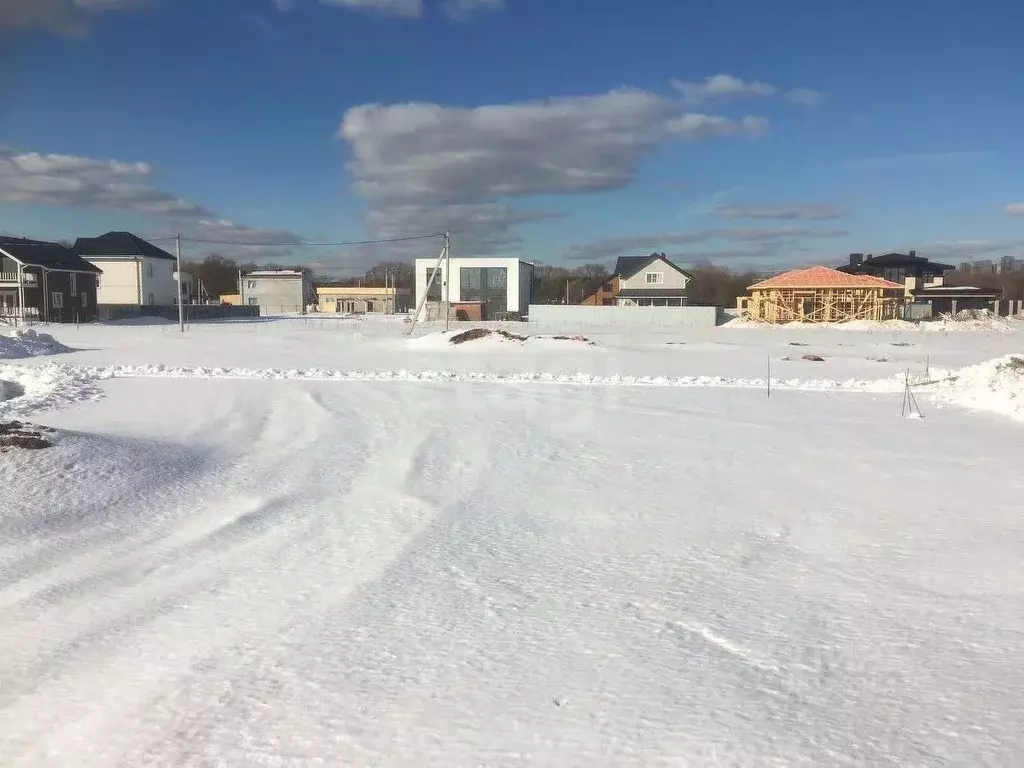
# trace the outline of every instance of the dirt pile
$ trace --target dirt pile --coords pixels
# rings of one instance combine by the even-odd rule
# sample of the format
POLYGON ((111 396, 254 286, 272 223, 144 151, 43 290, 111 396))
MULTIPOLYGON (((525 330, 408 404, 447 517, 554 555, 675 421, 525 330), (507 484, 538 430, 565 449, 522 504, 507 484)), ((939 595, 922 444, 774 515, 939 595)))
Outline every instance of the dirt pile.
POLYGON ((16 421, 0 422, 0 454, 14 449, 21 449, 34 450, 47 448, 53 446, 53 442, 46 437, 55 433, 52 428, 16 421))

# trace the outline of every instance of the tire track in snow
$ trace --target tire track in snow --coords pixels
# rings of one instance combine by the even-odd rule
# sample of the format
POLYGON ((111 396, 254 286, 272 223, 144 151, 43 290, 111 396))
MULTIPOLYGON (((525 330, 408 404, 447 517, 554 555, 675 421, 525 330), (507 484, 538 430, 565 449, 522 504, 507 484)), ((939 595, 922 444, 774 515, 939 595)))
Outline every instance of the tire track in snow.
MULTIPOLYGON (((478 383, 496 385, 534 385, 595 387, 695 388, 766 389, 768 379, 718 376, 649 376, 578 374, 557 374, 542 372, 521 372, 513 373, 387 370, 380 371, 364 370, 191 367, 151 365, 78 366, 53 363, 45 365, 0 366, 0 378, 13 382, 24 388, 25 395, 0 403, 0 417, 13 417, 56 408, 103 396, 99 383, 106 380, 128 378, 207 379, 358 383, 478 383)), ((773 378, 770 385, 777 390, 895 393, 902 391, 903 382, 895 379, 861 380, 773 378)))

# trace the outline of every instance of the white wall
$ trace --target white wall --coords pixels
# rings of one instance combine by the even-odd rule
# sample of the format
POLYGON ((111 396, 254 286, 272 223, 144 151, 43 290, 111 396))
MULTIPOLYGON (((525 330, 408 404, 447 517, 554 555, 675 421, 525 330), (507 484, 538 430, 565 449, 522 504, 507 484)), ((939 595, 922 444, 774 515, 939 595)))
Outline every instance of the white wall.
MULTIPOLYGON (((498 267, 507 269, 507 302, 508 310, 514 312, 525 312, 527 308, 526 302, 529 297, 529 292, 523 288, 532 280, 532 266, 515 258, 479 258, 454 258, 450 260, 452 279, 448 287, 450 302, 462 301, 459 280, 462 268, 483 268, 498 267)), ((428 278, 437 262, 436 258, 416 259, 416 285, 414 310, 426 291, 428 278)), ((449 262, 442 261, 439 270, 443 277, 449 262)), ((444 288, 442 287, 442 301, 444 298, 444 288)))
POLYGON ((681 290, 686 288, 689 278, 663 260, 658 260, 628 279, 620 281, 620 289, 634 290, 638 289, 653 290, 681 290), (648 272, 663 273, 663 282, 656 284, 648 284, 645 277, 648 272))
POLYGON ((177 286, 174 280, 175 260, 130 257, 88 257, 84 259, 102 270, 99 283, 98 304, 169 305, 176 303, 177 286))
POLYGON ((692 328, 717 326, 722 311, 716 307, 650 307, 559 305, 530 305, 529 310, 529 324, 545 324, 576 327, 683 327, 692 328))
POLYGON ((304 282, 302 276, 264 276, 242 275, 242 304, 250 304, 253 298, 265 313, 296 313, 305 311, 304 282))
POLYGON ((170 305, 176 303, 177 285, 174 276, 176 261, 165 259, 142 258, 142 266, 143 304, 150 304, 150 294, 153 295, 153 305, 170 305))
POLYGON ((127 304, 136 305, 140 303, 139 270, 139 263, 132 259, 105 259, 94 257, 85 260, 102 270, 98 283, 97 304, 127 304))

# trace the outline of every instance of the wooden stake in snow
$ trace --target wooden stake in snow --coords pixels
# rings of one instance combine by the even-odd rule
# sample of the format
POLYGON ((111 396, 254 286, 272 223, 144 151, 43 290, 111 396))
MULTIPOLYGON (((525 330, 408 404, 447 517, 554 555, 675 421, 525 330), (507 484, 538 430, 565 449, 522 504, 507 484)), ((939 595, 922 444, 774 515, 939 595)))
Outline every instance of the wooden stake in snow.
POLYGON ((911 387, 909 379, 909 368, 905 373, 905 387, 902 407, 901 410, 901 418, 923 419, 923 415, 911 387))

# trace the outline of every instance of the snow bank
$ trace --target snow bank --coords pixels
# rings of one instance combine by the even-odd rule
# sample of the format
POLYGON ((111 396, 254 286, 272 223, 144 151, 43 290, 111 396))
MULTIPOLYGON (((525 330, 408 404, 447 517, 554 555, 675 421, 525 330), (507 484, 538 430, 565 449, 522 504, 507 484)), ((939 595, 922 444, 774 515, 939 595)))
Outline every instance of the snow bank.
POLYGON ((842 323, 803 323, 771 324, 739 318, 727 322, 719 327, 735 329, 817 330, 876 331, 938 332, 942 333, 953 331, 1010 333, 1024 330, 1024 320, 1018 317, 1003 317, 986 310, 966 310, 953 316, 945 315, 938 319, 918 322, 899 320, 876 321, 858 320, 842 323))
POLYGON ((55 340, 51 335, 44 333, 38 333, 32 329, 16 329, 8 335, 0 335, 0 359, 11 359, 50 355, 70 351, 69 349, 55 340))
POLYGON ((33 366, 0 366, 0 379, 15 385, 9 389, 15 396, 0 402, 0 418, 18 417, 44 410, 61 408, 79 402, 99 398, 102 394, 97 384, 97 377, 94 372, 65 365, 50 364, 33 366))
POLYGON ((923 391, 930 392, 936 400, 975 410, 991 412, 1007 416, 1016 420, 1024 421, 1024 355, 1009 355, 977 365, 971 366, 955 371, 938 371, 933 383, 921 385, 923 391))

